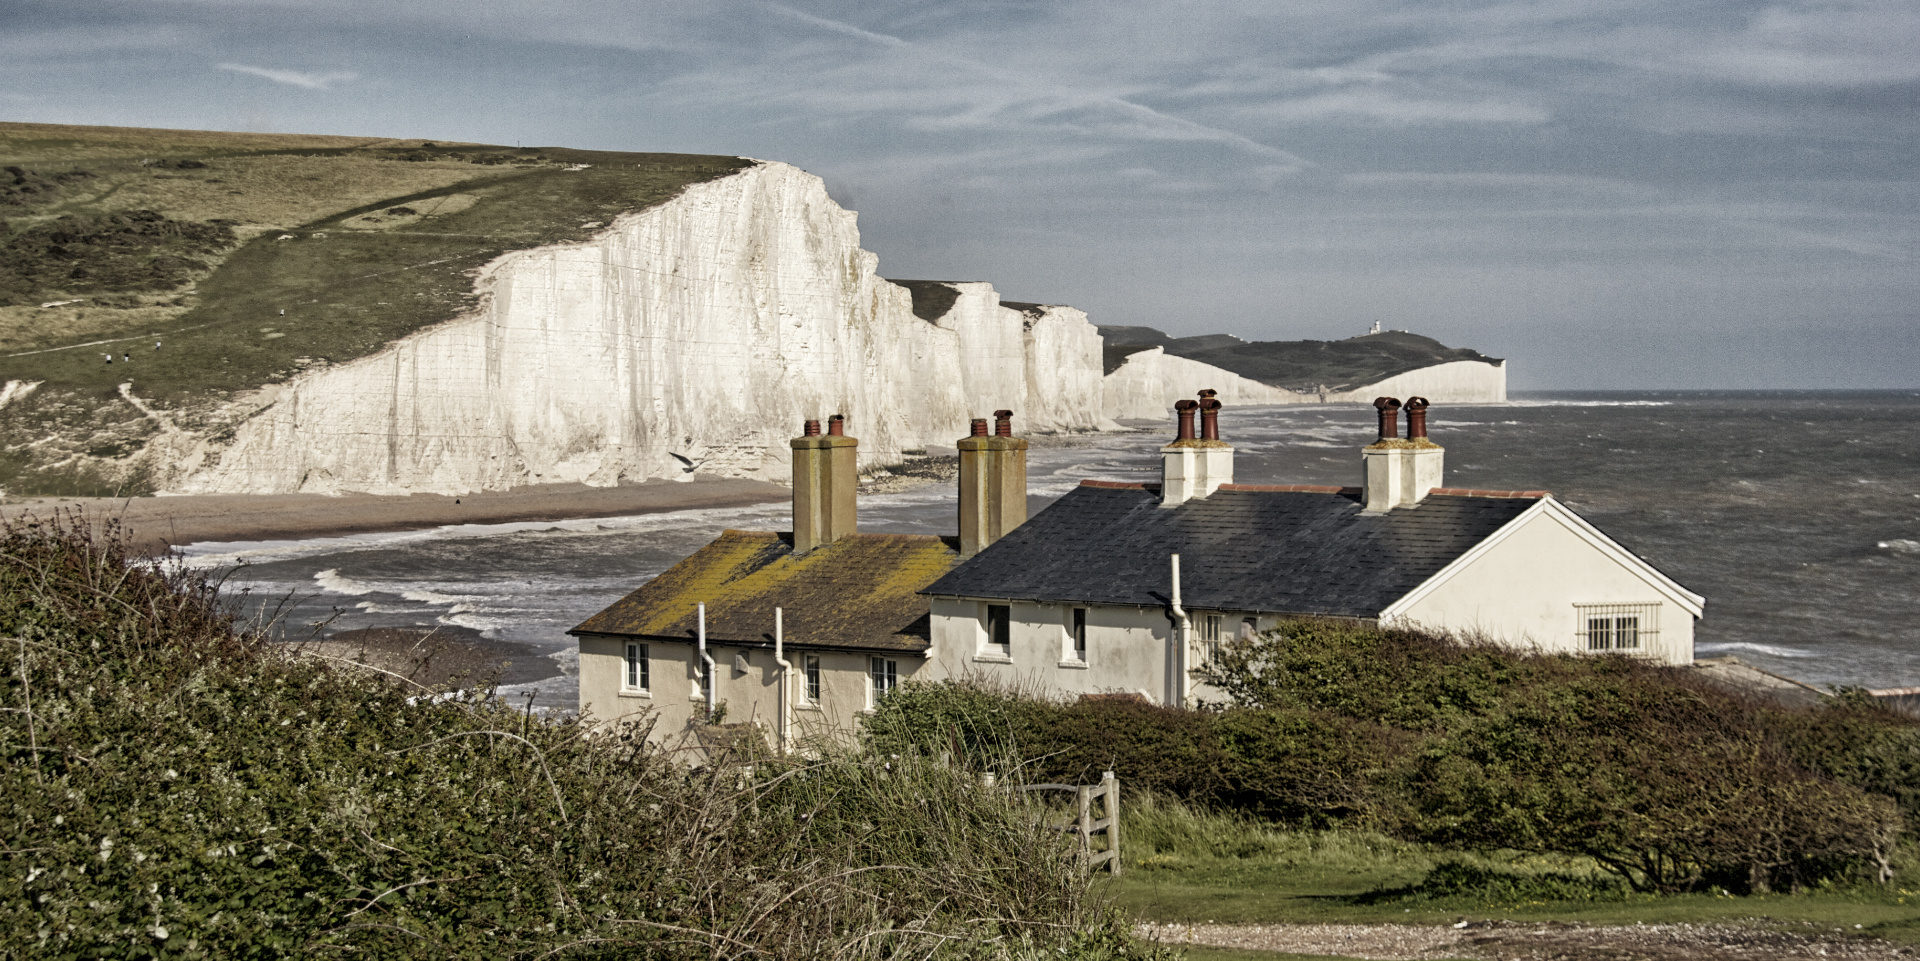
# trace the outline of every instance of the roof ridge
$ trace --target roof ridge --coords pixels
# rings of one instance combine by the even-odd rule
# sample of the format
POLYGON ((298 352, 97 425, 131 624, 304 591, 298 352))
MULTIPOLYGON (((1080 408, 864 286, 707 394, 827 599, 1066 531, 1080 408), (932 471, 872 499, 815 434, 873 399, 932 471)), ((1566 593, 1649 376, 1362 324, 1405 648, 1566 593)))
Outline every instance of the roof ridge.
POLYGON ((1522 498, 1538 499, 1553 496, 1549 490, 1497 490, 1435 487, 1429 490, 1429 495, 1509 499, 1522 498))
POLYGON ((1147 490, 1156 491, 1160 490, 1162 485, 1143 482, 1125 482, 1083 479, 1079 482, 1079 486, 1103 489, 1126 490, 1147 490))
POLYGON ((1350 486, 1324 485, 1267 485, 1245 484, 1223 484, 1217 489, 1227 491, 1264 493, 1281 492, 1326 493, 1345 494, 1360 493, 1363 488, 1350 486))

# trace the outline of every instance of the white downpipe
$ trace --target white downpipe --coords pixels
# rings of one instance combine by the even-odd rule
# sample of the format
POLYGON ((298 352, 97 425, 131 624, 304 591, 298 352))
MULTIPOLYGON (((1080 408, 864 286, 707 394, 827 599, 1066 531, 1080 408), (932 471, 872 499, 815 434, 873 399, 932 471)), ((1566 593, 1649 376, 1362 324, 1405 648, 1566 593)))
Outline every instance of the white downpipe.
POLYGON ((706 606, 703 602, 698 604, 698 652, 703 663, 706 713, 710 721, 717 708, 717 678, 715 672, 715 662, 708 651, 707 644, 706 615, 706 606))
POLYGON ((783 609, 776 606, 774 627, 775 659, 780 668, 780 682, 776 700, 777 704, 776 733, 780 752, 785 754, 790 744, 790 709, 792 664, 783 657, 783 609))
POLYGON ((1172 694, 1177 696, 1171 699, 1176 706, 1183 707, 1187 705, 1189 690, 1188 663, 1188 642, 1190 631, 1190 619, 1181 602, 1181 586, 1180 555, 1175 553, 1171 555, 1171 611, 1176 621, 1174 644, 1174 657, 1176 677, 1172 694))

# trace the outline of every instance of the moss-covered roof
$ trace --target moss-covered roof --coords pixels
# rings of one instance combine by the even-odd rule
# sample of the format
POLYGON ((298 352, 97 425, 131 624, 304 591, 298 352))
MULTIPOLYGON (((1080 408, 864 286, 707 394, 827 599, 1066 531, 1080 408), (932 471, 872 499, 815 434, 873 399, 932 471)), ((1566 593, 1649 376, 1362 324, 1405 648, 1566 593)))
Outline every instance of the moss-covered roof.
POLYGON ((568 633, 692 641, 697 637, 697 604, 706 603, 708 643, 771 645, 775 607, 783 608, 785 643, 795 648, 923 652, 929 645, 929 600, 918 593, 952 568, 959 560, 957 545, 949 539, 928 535, 854 534, 800 555, 793 552, 789 533, 727 530, 717 539, 568 633))

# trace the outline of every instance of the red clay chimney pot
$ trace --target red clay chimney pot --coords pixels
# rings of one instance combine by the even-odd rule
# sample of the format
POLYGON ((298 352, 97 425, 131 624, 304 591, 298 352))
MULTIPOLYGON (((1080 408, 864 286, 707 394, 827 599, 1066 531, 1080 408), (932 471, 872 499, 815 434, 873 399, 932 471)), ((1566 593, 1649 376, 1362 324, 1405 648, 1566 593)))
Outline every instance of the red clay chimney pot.
POLYGON ((1379 415, 1379 439, 1384 440, 1395 439, 1399 436, 1398 427, 1398 413, 1402 403, 1397 398, 1387 397, 1380 397, 1373 401, 1379 415))
POLYGON ((844 415, 838 414, 834 414, 828 420, 828 436, 844 436, 845 419, 844 415))
POLYGON ((816 437, 820 435, 820 422, 816 419, 809 419, 804 421, 803 430, 803 435, 807 437, 816 437))
POLYGON ((995 434, 999 436, 1008 437, 1012 436, 1011 426, 1012 410, 1003 409, 994 411, 995 423, 995 434))
POLYGON ((1416 396, 1408 399, 1405 404, 1408 422, 1407 438, 1412 439, 1423 439, 1428 436, 1426 418, 1429 402, 1426 398, 1416 396))
POLYGON ((1199 405, 1193 400, 1182 399, 1176 402, 1174 406, 1178 417, 1178 429, 1177 440, 1189 440, 1194 439, 1194 414, 1199 405))
POLYGON ((984 437, 989 435, 988 422, 985 418, 976 418, 971 420, 971 428, 970 435, 976 437, 984 437))
POLYGON ((1220 440, 1218 425, 1218 413, 1222 407, 1221 402, 1211 396, 1215 391, 1203 391, 1202 395, 1206 398, 1199 403, 1201 423, 1201 439, 1216 441, 1220 440))

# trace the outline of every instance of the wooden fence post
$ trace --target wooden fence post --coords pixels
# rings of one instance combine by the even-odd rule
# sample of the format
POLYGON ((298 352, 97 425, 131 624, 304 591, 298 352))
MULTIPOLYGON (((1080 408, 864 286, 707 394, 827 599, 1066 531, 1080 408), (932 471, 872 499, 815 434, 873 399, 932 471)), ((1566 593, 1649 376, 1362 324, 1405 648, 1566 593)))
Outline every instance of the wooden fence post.
POLYGON ((1105 811, 1108 823, 1106 830, 1108 842, 1107 854, 1110 873, 1112 877, 1119 877, 1122 871, 1120 850, 1121 836, 1120 793, 1119 782, 1113 771, 1103 772, 1102 784, 1105 795, 1105 811))
POLYGON ((1092 788, 1081 784, 1076 790, 1077 796, 1077 824, 1080 859, 1083 869, 1090 869, 1092 853, 1091 843, 1092 825, 1092 788))

